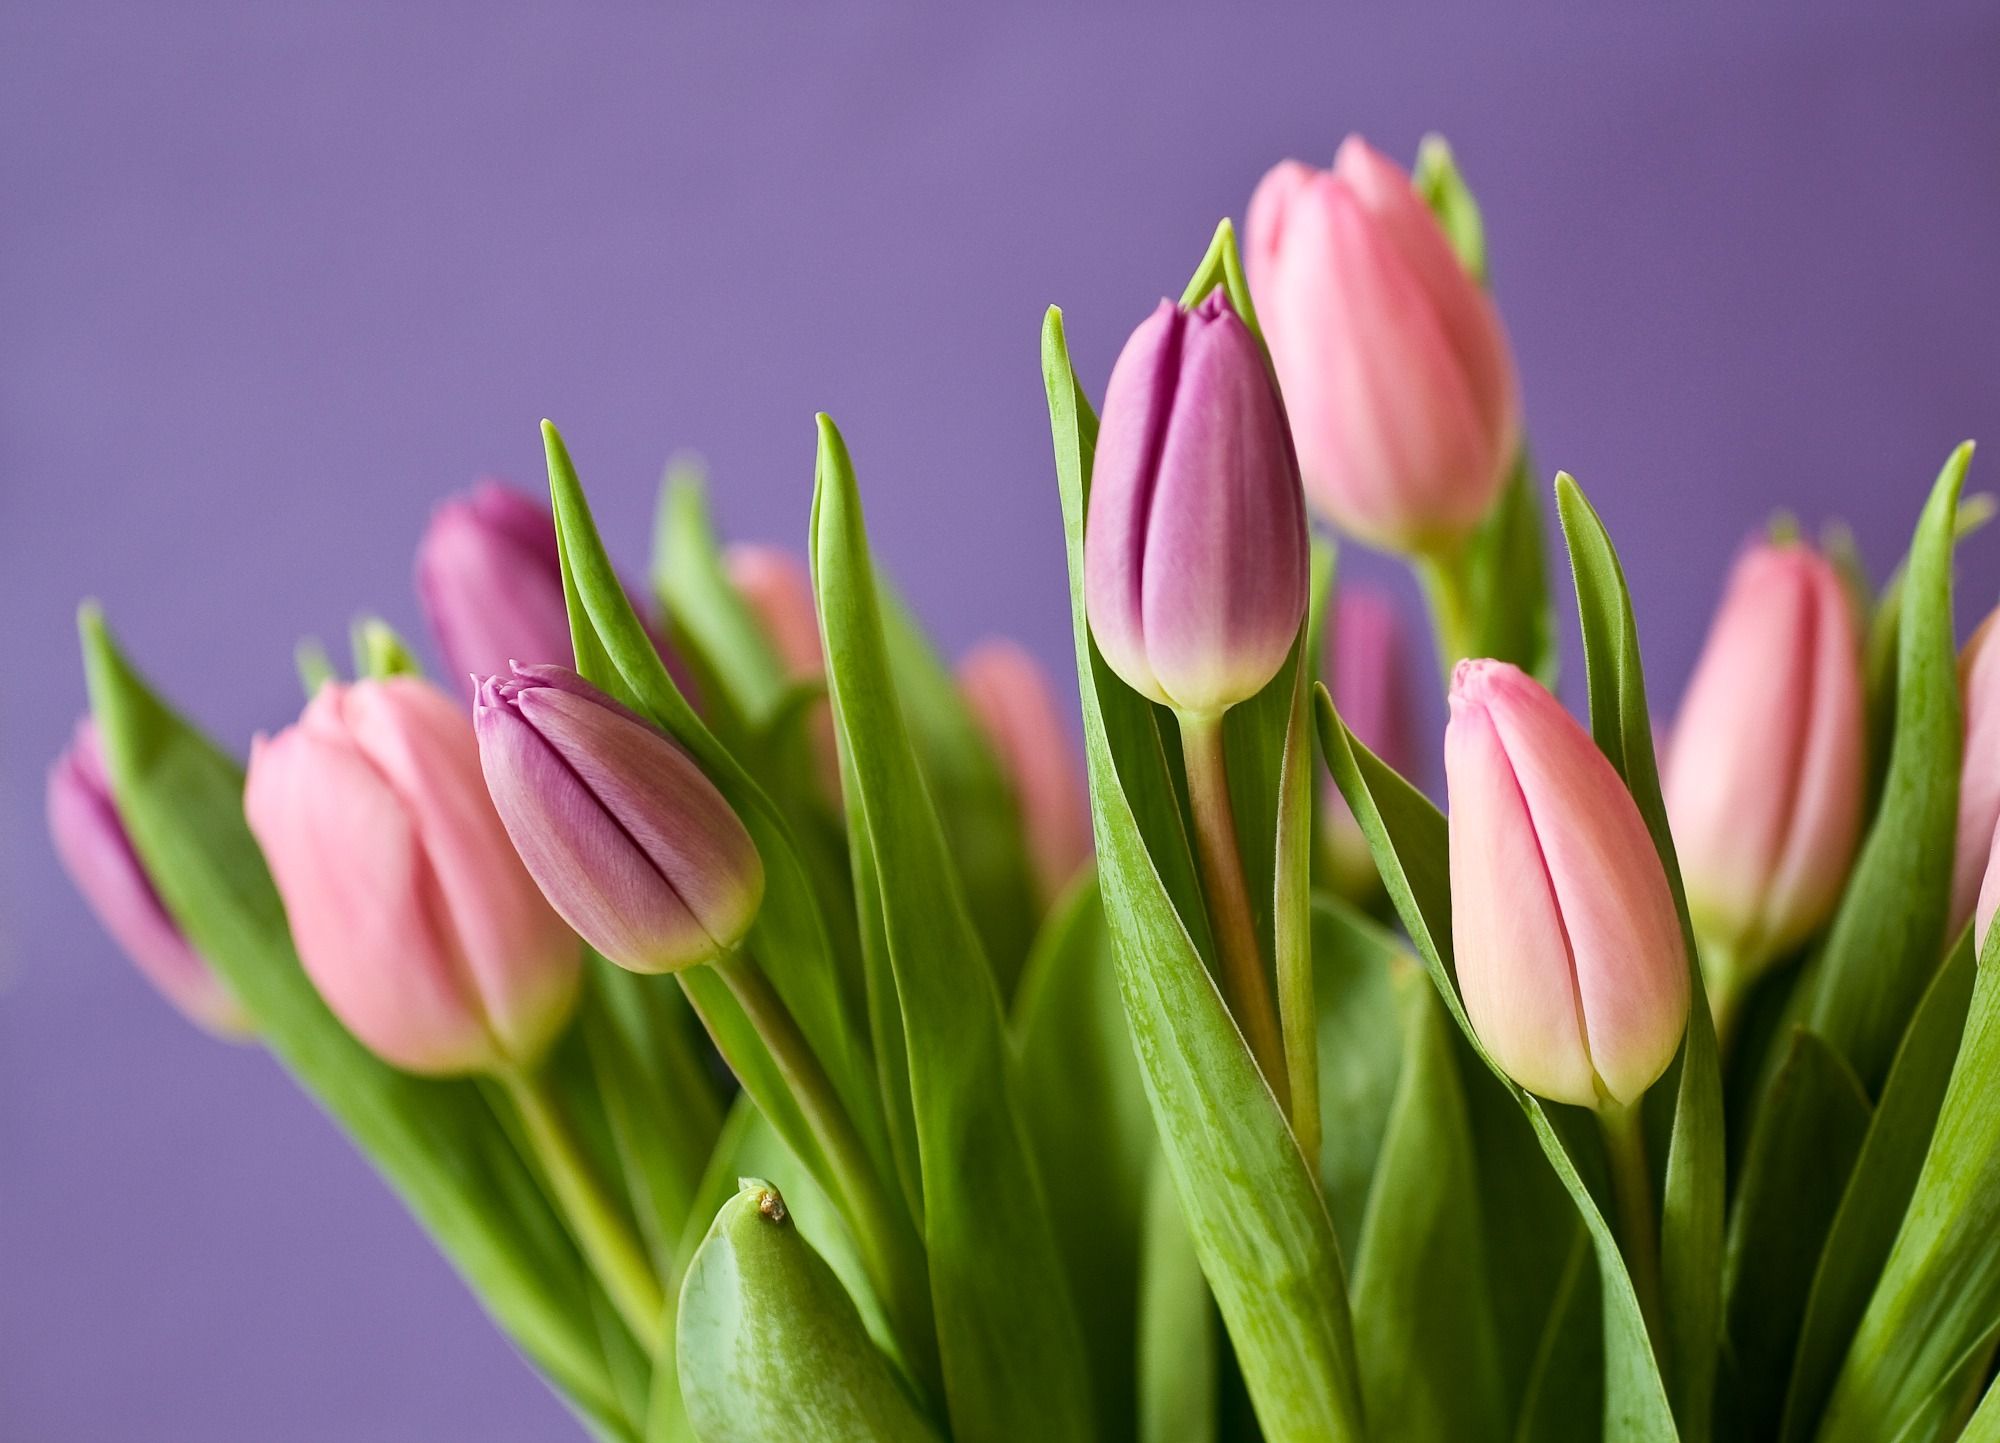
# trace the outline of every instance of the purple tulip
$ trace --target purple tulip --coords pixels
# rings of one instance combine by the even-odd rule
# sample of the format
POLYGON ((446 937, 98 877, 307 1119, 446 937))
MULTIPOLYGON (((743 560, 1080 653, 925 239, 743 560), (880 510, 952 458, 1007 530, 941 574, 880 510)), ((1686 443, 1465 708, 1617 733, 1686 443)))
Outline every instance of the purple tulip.
POLYGON ((66 870, 107 931, 156 989, 190 1020, 215 1035, 237 1039, 252 1032, 252 1023, 239 1002, 190 944, 161 901, 134 848, 117 809, 96 723, 87 717, 77 725, 71 743, 49 771, 46 793, 47 820, 55 849, 66 870))
POLYGON ((2000 645, 1993 644, 2000 609, 1996 609, 1977 626, 1960 655, 1959 670, 1964 732, 1950 927, 1954 934, 1974 915, 1976 900, 1980 918, 1978 933, 1982 938, 1994 907, 1994 875, 1989 863, 2000 822, 2000 645))
POLYGON ((1105 398, 1086 527, 1084 577, 1087 614, 1104 660, 1127 684, 1151 699, 1185 713, 1215 714, 1257 693, 1277 673, 1293 643, 1306 607, 1309 562, 1303 495, 1283 410, 1256 339, 1218 291, 1190 312, 1165 301, 1133 334, 1114 367, 1105 398))
POLYGON ((419 547, 416 588, 451 677, 485 676, 505 668, 510 661, 569 663, 573 656, 553 517, 546 505, 495 481, 487 480, 439 505, 419 547))
MULTIPOLYGON (((1340 588, 1327 634, 1324 671, 1337 709, 1353 735, 1389 765, 1406 776, 1412 771, 1415 732, 1407 651, 1394 603, 1380 590, 1365 585, 1340 588)), ((1381 888, 1370 846, 1337 787, 1327 786, 1324 813, 1329 866, 1335 887, 1349 897, 1368 900, 1381 888)))
POLYGON ((706 776, 672 740, 564 667, 535 664, 484 680, 477 689, 475 724, 487 786, 515 848, 550 902, 580 935, 611 961, 637 972, 669 972, 712 960, 741 943, 761 903, 764 881, 761 860, 741 821, 706 776))

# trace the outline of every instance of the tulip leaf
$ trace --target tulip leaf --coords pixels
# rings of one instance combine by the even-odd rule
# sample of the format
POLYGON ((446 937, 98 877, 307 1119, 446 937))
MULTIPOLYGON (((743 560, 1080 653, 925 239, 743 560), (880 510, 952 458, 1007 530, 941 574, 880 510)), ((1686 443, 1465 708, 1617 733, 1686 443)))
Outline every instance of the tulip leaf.
POLYGON ((1225 216, 1218 224, 1209 247, 1178 302, 1183 310, 1194 310, 1212 291, 1221 290, 1236 314, 1262 344, 1263 338, 1249 286, 1243 269, 1233 221, 1225 216))
POLYGON ((1804 1443, 1819 1415, 1843 1353, 1885 1263, 1916 1182, 1944 1098, 1964 1028, 1976 968, 1968 930, 1931 985, 1901 1045, 1859 1155, 1845 1179, 1839 1207, 1825 1241, 1797 1341, 1781 1435, 1789 1443, 1804 1443))
POLYGON ((1519 1443, 1600 1443, 1604 1439, 1601 1304, 1600 1290, 1592 1287, 1593 1257, 1589 1234, 1580 1226, 1575 1229, 1542 1326, 1534 1336, 1534 1351, 1513 1413, 1515 1424, 1512 1436, 1519 1443))
POLYGON ((338 681, 339 676, 323 643, 313 636, 301 639, 294 647, 294 664, 302 690, 309 701, 329 681, 338 681))
POLYGON ((1170 1174, 1156 1153, 1146 1193, 1142 1225, 1137 1328, 1136 1426, 1139 1443, 1217 1443, 1219 1422, 1220 1383, 1214 1303, 1185 1222, 1170 1174))
POLYGON ((605 1438, 636 1439, 636 1423, 623 1412, 615 1380, 637 1346, 624 1339, 624 1356, 614 1359, 590 1319, 602 1292, 476 1081, 419 1079, 386 1065, 356 1041, 326 1007, 293 951, 282 904, 242 814, 242 770, 156 696, 127 662, 95 608, 86 607, 80 620, 86 671, 122 819, 163 901, 185 933, 250 1012, 264 1043, 372 1161, 509 1335, 605 1438))
POLYGON ((723 1206, 694 1258, 682 1287, 676 1331, 683 1403, 701 1443, 764 1443, 777 1438, 809 1443, 850 1443, 864 1439, 892 1443, 935 1443, 939 1436, 901 1387, 891 1367, 871 1342, 849 1297, 832 1271, 803 1238, 781 1194, 767 1182, 746 1177, 738 1194, 723 1206))
POLYGON ((1050 310, 1044 330, 1043 357, 1069 558, 1072 612, 1102 890, 1122 1000, 1163 1150, 1194 1248, 1229 1331, 1264 1436, 1276 1443, 1340 1443, 1363 1436, 1359 1381, 1340 1254, 1330 1217, 1284 1117, 1204 963, 1206 931, 1171 773, 1153 707, 1115 678, 1096 651, 1084 616, 1081 577, 1083 528, 1097 426, 1068 359, 1059 310, 1050 310))
POLYGON ((1429 980, 1411 963, 1396 978, 1404 1036, 1404 1063, 1375 1174, 1354 1273, 1356 1329, 1371 1436, 1385 1443, 1469 1443, 1508 1436, 1488 1280, 1473 1139, 1455 1054, 1456 1035, 1429 980))
POLYGON ((1961 732, 1952 608, 1952 572, 1956 505, 1973 449, 1966 442, 1947 460, 1925 506, 1912 546, 1899 614, 1896 721, 1882 798, 1815 966, 1806 1022, 1845 1056, 1871 1094, 1880 1088, 1897 1044, 1937 966, 1945 941, 1951 882, 1950 858, 1954 847, 1961 732))
POLYGON ((1420 141, 1412 177, 1415 188, 1432 211, 1458 259, 1475 281, 1484 286, 1488 281, 1483 219, 1478 205, 1458 169, 1450 145, 1442 135, 1431 132, 1420 141))
POLYGON ((2000 928, 1992 928, 1980 956, 1964 1032, 1930 1146, 1886 1265, 1851 1343, 1815 1437, 1825 1443, 1851 1443, 1893 1437, 1924 1407, 1927 1395, 1957 1373, 1964 1354, 1988 1338, 2000 1311, 2000 1110, 1992 1102, 2000 1087, 2000 928))
POLYGON ((1571 476, 1560 472, 1556 480, 1557 506, 1571 558, 1583 638, 1592 731, 1599 748, 1618 770, 1648 827, 1670 886, 1681 926, 1690 990, 1689 1021, 1680 1054, 1661 1212, 1661 1260, 1667 1356, 1671 1361, 1671 1388, 1682 1436, 1694 1443, 1710 1435, 1721 1310, 1720 1285, 1724 1222, 1725 1128, 1719 1051, 1656 767, 1637 628, 1623 571, 1605 527, 1571 476))
POLYGON ((1873 1105, 1841 1056, 1807 1029, 1794 1027, 1786 1057, 1756 1118, 1758 1137, 1752 1144, 1730 1222, 1724 1264, 1728 1380, 1724 1389, 1725 1411, 1751 1437, 1772 1437, 1779 1423, 1789 1371, 1813 1275, 1840 1200, 1838 1181, 1847 1176, 1869 1130, 1873 1105))
POLYGON ((1446 820, 1424 796, 1366 749, 1343 725, 1324 686, 1315 689, 1321 745, 1337 784, 1369 841, 1387 890, 1433 981, 1468 1044, 1514 1098, 1532 1126, 1544 1154, 1586 1224, 1597 1257, 1603 1303, 1605 1436, 1638 1443, 1677 1439, 1672 1409, 1630 1278, 1613 1233, 1583 1177, 1576 1157, 1542 1102, 1513 1083, 1483 1049, 1465 1013, 1456 985, 1451 944, 1446 820))
POLYGON ((922 1181, 922 1232, 930 1258, 933 1298, 953 1435, 958 1440, 1088 1437, 1092 1417, 1082 1339, 1018 1106, 1000 998, 969 915, 897 696, 852 465, 838 431, 822 416, 812 552, 835 717, 853 790, 849 803, 875 859, 884 939, 902 1019, 922 1181))
POLYGON ((1958 1439, 1958 1443, 2000 1443, 2000 1382, 1988 1386, 1981 1401, 1958 1439))
POLYGON ((1339 898, 1323 892, 1314 898, 1313 929, 1322 1115, 1336 1122, 1324 1135, 1320 1170, 1326 1202, 1344 1255, 1351 1255, 1359 1243, 1371 1183, 1396 1096, 1403 1055, 1403 1029, 1393 977, 1397 968, 1416 965, 1398 937, 1339 898))
POLYGON ((1132 1437, 1140 1250, 1148 1177, 1159 1149, 1119 999, 1101 897, 1092 877, 1072 887, 1044 926, 1022 976, 1012 1027, 1020 1061, 1020 1100, 1092 1367, 1097 1437, 1107 1443, 1132 1437))
POLYGON ((351 642, 355 675, 359 678, 382 678, 396 676, 423 676, 423 668, 414 653, 401 636, 382 619, 370 616, 357 620, 352 627, 351 642))

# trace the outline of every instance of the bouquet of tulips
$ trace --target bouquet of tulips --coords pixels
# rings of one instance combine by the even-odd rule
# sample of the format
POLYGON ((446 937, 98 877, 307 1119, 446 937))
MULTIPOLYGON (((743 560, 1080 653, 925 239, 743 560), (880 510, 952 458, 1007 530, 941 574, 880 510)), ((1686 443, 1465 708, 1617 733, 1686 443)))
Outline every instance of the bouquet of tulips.
POLYGON ((871 559, 854 465, 822 416, 807 557, 718 541, 694 472, 670 472, 646 595, 614 573, 563 439, 545 424, 551 506, 493 485, 442 507, 420 550, 418 584, 447 666, 437 684, 379 621, 357 626, 352 681, 307 647, 299 723, 251 745, 247 773, 146 684, 92 607, 81 621, 92 716, 50 779, 51 828, 74 878, 140 966, 197 1023, 265 1046, 380 1170, 522 1352, 602 1440, 1376 1440, 2000 1440, 2000 961, 1981 941, 2000 898, 2000 646, 1954 647, 1953 548, 1991 508, 1960 496, 1971 448, 1954 452, 1920 508, 1906 561, 1878 592, 1837 529, 1814 545, 1788 520, 1744 547, 1658 765, 1639 631, 1611 538, 1570 477, 1553 488, 1582 633, 1584 722, 1559 703, 1541 507, 1475 205, 1442 142, 1426 141, 1412 174, 1353 138, 1329 171, 1281 164, 1250 201, 1244 254, 1226 221, 1186 287, 1133 332, 1093 411, 1052 309, 1042 348, 1070 590, 1088 788, 1048 682, 1018 647, 983 647, 954 678, 871 559), (1409 559, 1423 582, 1449 693, 1444 814, 1411 781, 1411 655, 1381 597, 1340 587, 1327 528, 1409 559))

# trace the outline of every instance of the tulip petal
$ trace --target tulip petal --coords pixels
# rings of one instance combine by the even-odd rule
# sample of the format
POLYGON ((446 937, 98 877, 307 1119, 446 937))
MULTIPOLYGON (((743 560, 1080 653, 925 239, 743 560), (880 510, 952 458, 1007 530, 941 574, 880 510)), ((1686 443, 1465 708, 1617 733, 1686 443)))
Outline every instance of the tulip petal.
POLYGON ((1954 935, 1974 913, 1975 899, 1982 896, 1982 876, 1987 870, 1996 827, 2000 827, 2000 646, 1992 645, 1998 609, 1981 623, 1964 647, 1959 667, 1964 723, 1963 763, 1956 833, 1950 931, 1954 935))

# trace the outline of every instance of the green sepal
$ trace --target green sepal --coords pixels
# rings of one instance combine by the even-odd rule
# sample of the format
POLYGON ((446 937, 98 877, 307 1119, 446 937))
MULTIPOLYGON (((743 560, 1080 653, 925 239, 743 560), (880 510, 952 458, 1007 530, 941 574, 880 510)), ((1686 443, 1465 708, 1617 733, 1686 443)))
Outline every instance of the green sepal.
POLYGON ((424 673, 422 664, 401 636, 386 622, 375 616, 364 616, 355 621, 351 629, 351 645, 355 677, 359 679, 380 679, 399 676, 421 677, 424 673))
POLYGON ((1460 263, 1480 285, 1488 282, 1484 226, 1479 206, 1458 169, 1451 147, 1443 136, 1432 132, 1420 140, 1412 176, 1413 184, 1437 220, 1460 263))

